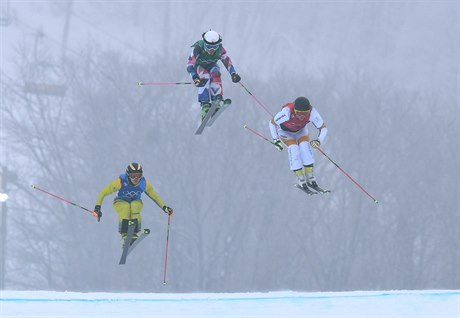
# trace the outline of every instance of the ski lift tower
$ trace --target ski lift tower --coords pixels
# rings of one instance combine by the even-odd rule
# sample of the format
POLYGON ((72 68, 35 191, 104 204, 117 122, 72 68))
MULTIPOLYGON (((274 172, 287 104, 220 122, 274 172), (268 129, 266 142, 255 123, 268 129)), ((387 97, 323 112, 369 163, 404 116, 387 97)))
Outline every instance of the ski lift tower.
POLYGON ((35 34, 34 59, 30 66, 30 74, 24 85, 24 92, 39 95, 48 95, 60 97, 64 97, 67 88, 63 83, 62 68, 61 66, 43 59, 38 51, 41 43, 46 36, 40 28, 35 34))

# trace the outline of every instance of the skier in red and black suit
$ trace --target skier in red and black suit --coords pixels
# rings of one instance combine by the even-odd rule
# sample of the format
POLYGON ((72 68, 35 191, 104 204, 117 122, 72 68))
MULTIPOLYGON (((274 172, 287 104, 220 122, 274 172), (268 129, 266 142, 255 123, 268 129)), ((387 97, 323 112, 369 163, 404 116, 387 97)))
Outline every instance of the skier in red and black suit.
POLYGON ((322 118, 316 109, 312 106, 307 98, 303 97, 299 97, 294 101, 283 106, 281 111, 276 114, 269 123, 269 126, 275 147, 281 151, 283 148, 283 143, 288 147, 288 151, 290 167, 297 177, 299 186, 303 189, 308 192, 307 186, 318 192, 326 192, 318 186, 313 171, 314 159, 311 147, 315 148, 320 146, 323 143, 328 131, 322 118), (319 130, 319 134, 317 138, 310 141, 307 125, 310 121, 319 130))

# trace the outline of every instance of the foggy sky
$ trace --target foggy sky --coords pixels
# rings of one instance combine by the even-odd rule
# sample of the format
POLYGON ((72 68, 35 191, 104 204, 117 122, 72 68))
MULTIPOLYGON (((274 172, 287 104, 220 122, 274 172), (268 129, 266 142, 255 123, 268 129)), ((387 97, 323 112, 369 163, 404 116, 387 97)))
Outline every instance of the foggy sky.
MULTIPOLYGON (((225 1, 177 2, 155 1, 105 2, 11 1, 8 13, 2 1, 2 14, 10 13, 11 25, 1 27, 2 75, 1 163, 20 177, 7 185, 12 191, 8 207, 8 242, 5 285, 9 289, 156 291, 163 288, 155 283, 162 281, 166 216, 144 195, 143 225, 152 229, 151 237, 130 258, 124 268, 117 265, 121 244, 110 196, 105 199, 101 224, 79 210, 29 189, 32 182, 93 209, 99 190, 122 173, 129 162, 138 161, 144 165, 145 175, 168 205, 177 211, 172 220, 168 291, 227 291, 401 289, 459 288, 459 242, 459 33, 458 2, 301 2, 225 1), (329 131, 323 150, 382 203, 377 206, 323 155, 315 153, 315 173, 321 186, 333 190, 329 196, 307 197, 292 186, 296 179, 289 170, 287 151, 279 153, 269 144, 243 129, 243 123, 269 137, 267 112, 239 85, 234 83, 221 65, 225 96, 233 99, 232 107, 199 137, 193 135, 200 120, 195 87, 137 87, 137 81, 166 82, 189 81, 185 68, 191 45, 210 27, 222 34, 223 43, 245 85, 272 115, 297 96, 307 96, 325 120, 329 131), (30 80, 67 86, 64 98, 26 94, 21 88, 30 80)), ((317 130, 310 125, 311 136, 317 136, 317 130)))

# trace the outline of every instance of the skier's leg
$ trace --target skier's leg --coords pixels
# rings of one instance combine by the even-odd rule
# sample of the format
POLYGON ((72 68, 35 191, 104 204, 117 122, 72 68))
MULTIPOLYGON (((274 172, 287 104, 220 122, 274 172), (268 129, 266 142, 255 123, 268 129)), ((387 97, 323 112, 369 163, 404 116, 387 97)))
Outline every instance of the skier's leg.
POLYGON ((196 71, 201 80, 205 80, 207 82, 206 83, 203 87, 199 87, 198 90, 198 101, 201 103, 206 102, 210 102, 210 94, 209 90, 210 84, 210 74, 208 70, 200 66, 198 66, 196 71))
POLYGON ((290 170, 292 170, 296 176, 298 180, 299 186, 303 186, 306 182, 305 176, 303 172, 301 159, 300 156, 300 150, 298 144, 293 140, 287 140, 287 143, 285 142, 288 146, 288 152, 289 158, 290 170))
POLYGON ((128 229, 130 222, 133 222, 135 227, 134 230, 134 232, 131 239, 131 245, 138 237, 138 235, 137 234, 139 226, 138 225, 138 220, 136 219, 130 219, 132 220, 127 219, 123 219, 120 223, 119 227, 121 236, 123 241, 124 242, 127 236, 128 230, 128 229))
POLYGON ((287 147, 289 159, 290 170, 294 172, 298 180, 299 185, 302 186, 305 184, 305 177, 302 168, 303 168, 301 159, 300 154, 300 150, 296 140, 296 133, 285 131, 278 127, 278 134, 283 142, 287 147))
POLYGON ((292 145, 288 145, 288 152, 289 158, 290 170, 295 171, 301 169, 302 169, 302 164, 300 158, 299 146, 296 144, 290 144, 292 145))
POLYGON ((205 80, 206 84, 202 87, 198 87, 198 100, 200 103, 201 111, 201 115, 202 119, 205 117, 211 106, 210 85, 210 74, 208 70, 198 65, 197 69, 197 73, 199 76, 201 80, 205 80))
POLYGON ((127 233, 128 227, 128 223, 130 219, 130 203, 126 201, 118 199, 114 199, 113 206, 118 216, 119 229, 119 233, 121 234, 123 241, 125 238, 127 233))
POLYGON ((309 136, 307 135, 303 135, 297 140, 299 145, 300 151, 300 155, 302 163, 304 166, 311 165, 314 163, 314 158, 312 150, 310 146, 309 140, 309 136))
POLYGON ((309 139, 308 129, 305 127, 297 133, 299 134, 297 141, 299 145, 300 151, 300 155, 304 168, 303 170, 305 174, 308 183, 315 180, 313 174, 313 169, 314 159, 313 152, 310 146, 309 139))
POLYGON ((223 89, 220 68, 217 64, 210 68, 210 90, 211 100, 215 100, 217 95, 219 95, 223 96, 223 89))
POLYGON ((299 145, 301 154, 302 162, 304 166, 304 173, 305 173, 308 185, 310 185, 314 183, 312 182, 316 183, 316 179, 313 173, 313 169, 314 163, 313 153, 309 143, 308 138, 307 140, 303 140, 299 145))
POLYGON ((314 161, 313 152, 309 142, 309 136, 308 135, 298 138, 302 162, 304 167, 303 168, 306 178, 308 186, 317 191, 323 193, 329 191, 325 191, 320 187, 319 187, 317 183, 316 178, 313 173, 314 161))
POLYGON ((288 150, 290 163, 290 168, 294 173, 297 178, 298 182, 298 184, 302 187, 307 184, 306 183, 306 179, 303 170, 303 168, 300 156, 300 150, 298 145, 297 144, 293 144, 288 146, 288 150))
POLYGON ((135 200, 130 203, 131 209, 131 221, 132 221, 136 222, 136 226, 133 237, 133 241, 138 238, 137 234, 141 229, 141 222, 142 220, 141 213, 143 206, 143 202, 140 200, 135 200))

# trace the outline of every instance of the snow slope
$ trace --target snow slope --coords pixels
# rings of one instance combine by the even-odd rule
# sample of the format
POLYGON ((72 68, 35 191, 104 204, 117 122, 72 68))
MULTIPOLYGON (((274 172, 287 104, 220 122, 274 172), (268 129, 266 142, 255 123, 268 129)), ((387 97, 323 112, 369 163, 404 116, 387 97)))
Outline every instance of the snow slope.
POLYGON ((390 291, 314 293, 288 292, 213 294, 207 293, 178 294, 120 293, 90 293, 31 291, 6 291, 1 293, 0 304, 0 318, 19 317, 23 318, 42 317, 54 318, 69 317, 140 317, 198 317, 202 318, 213 317, 298 317, 333 318, 338 317, 361 318, 456 318, 460 317, 460 291, 434 291, 390 291))

